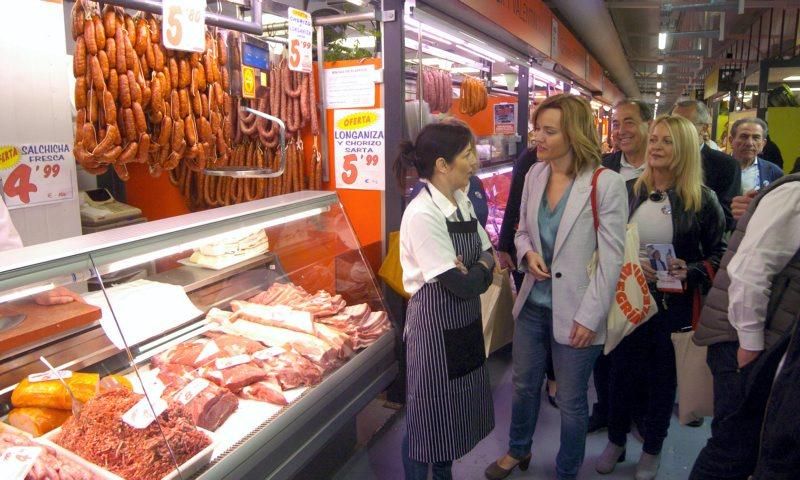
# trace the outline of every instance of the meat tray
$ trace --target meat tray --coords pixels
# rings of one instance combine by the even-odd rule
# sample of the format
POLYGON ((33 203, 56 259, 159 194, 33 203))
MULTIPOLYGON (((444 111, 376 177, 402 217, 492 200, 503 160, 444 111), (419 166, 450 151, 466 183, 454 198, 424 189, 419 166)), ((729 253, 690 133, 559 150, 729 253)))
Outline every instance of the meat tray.
MULTIPOLYGON (((181 477, 179 476, 178 471, 174 470, 169 474, 163 477, 161 480, 176 480, 182 478, 189 478, 210 462, 216 443, 214 434, 201 428, 197 428, 211 438, 211 443, 186 462, 180 466, 181 477)), ((53 442, 52 439, 60 433, 61 428, 60 426, 35 440, 50 446, 56 448, 59 454, 63 454, 67 457, 101 475, 104 480, 124 480, 124 479, 84 459, 78 455, 53 442)))

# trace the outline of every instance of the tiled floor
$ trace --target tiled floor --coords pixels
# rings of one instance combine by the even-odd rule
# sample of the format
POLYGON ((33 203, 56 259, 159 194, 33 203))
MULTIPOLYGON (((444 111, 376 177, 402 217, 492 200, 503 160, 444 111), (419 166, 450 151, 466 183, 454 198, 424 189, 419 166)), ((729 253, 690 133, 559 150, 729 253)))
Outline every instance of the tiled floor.
MULTIPOLYGON (((506 451, 510 418, 511 386, 511 358, 508 352, 492 355, 488 363, 492 382, 495 407, 496 429, 467 455, 454 463, 454 478, 461 480, 484 479, 483 472, 486 466, 506 451)), ((332 477, 336 480, 401 480, 403 476, 400 446, 404 428, 404 416, 401 412, 370 440, 366 447, 358 450, 346 465, 332 477)), ((661 467, 657 479, 662 480, 683 480, 687 478, 693 462, 709 435, 708 420, 702 428, 681 427, 674 417, 662 454, 661 467)), ((549 405, 543 397, 537 429, 533 442, 533 461, 528 472, 515 471, 508 479, 555 479, 555 459, 559 443, 559 420, 558 410, 549 405)), ((589 435, 587 441, 586 458, 579 478, 613 480, 633 478, 635 465, 641 451, 641 445, 631 436, 628 445, 628 461, 618 466, 614 473, 607 475, 598 475, 593 468, 594 460, 601 452, 608 440, 604 431, 589 435)), ((590 396, 595 391, 592 386, 590 396)))

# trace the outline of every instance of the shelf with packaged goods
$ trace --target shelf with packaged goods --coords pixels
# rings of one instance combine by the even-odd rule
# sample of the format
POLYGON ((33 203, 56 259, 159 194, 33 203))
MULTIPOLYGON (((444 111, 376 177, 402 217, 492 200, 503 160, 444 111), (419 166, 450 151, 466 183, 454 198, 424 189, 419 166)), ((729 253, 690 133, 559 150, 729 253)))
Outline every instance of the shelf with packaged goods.
MULTIPOLYGON (((47 370, 37 360, 44 355, 58 370, 97 374, 86 381, 104 384, 106 378, 116 379, 112 389, 130 382, 132 392, 115 399, 111 392, 93 394, 83 410, 90 416, 115 401, 127 406, 146 392, 146 408, 156 408, 162 398, 170 407, 148 427, 174 428, 166 419, 186 415, 191 424, 208 428, 213 447, 196 474, 203 478, 239 478, 253 469, 280 479, 295 473, 334 433, 333 427, 346 423, 396 376, 393 336, 375 280, 335 192, 302 192, 64 240, 0 255, 0 300, 0 309, 27 315, 54 307, 37 305, 33 296, 57 286, 78 293, 88 306, 76 301, 66 305, 90 310, 92 315, 77 325, 58 322, 0 356, 0 414, 19 407, 39 408, 30 386, 27 376, 47 370), (215 402, 226 401, 222 414, 215 402)), ((56 442, 98 464, 98 460, 73 443, 76 430, 90 429, 82 413, 78 420, 68 420, 56 442)), ((63 391, 56 407, 69 410, 63 391)), ((30 316, 1 336, 29 324, 30 316)), ((174 451, 181 452, 186 445, 170 441, 174 451)), ((31 426, 38 419, 26 417, 21 426, 31 426)), ((60 391, 61 385, 54 381, 47 387, 60 391)), ((172 465, 183 463, 177 454, 172 465)), ((101 431, 87 435, 106 436, 101 431)))

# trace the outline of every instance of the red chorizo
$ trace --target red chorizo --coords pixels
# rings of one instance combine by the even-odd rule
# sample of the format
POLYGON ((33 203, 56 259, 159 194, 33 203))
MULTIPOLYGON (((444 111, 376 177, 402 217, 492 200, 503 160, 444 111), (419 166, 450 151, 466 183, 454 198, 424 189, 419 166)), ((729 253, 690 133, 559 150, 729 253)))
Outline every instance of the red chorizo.
POLYGON ((201 94, 201 102, 203 110, 202 116, 206 118, 210 118, 210 105, 209 100, 206 94, 201 94))
POLYGON ((91 70, 92 81, 94 89, 101 93, 105 88, 105 83, 102 70, 97 56, 91 56, 90 64, 91 70))
POLYGON ((191 101, 192 111, 195 116, 200 117, 202 116, 203 110, 201 97, 198 93, 197 95, 191 95, 191 101))
POLYGON ((157 144, 163 148, 167 148, 170 146, 172 134, 172 119, 168 116, 165 115, 161 123, 160 128, 160 132, 157 144))
POLYGON ((150 32, 149 31, 147 21, 143 18, 139 18, 136 24, 136 34, 135 51, 137 55, 141 56, 146 53, 147 46, 147 42, 149 39, 150 32))
POLYGON ((191 115, 187 115, 184 120, 185 130, 185 137, 188 145, 191 146, 195 145, 197 142, 197 127, 194 119, 191 115))
POLYGON ((135 161, 138 163, 146 163, 148 160, 151 141, 150 140, 150 136, 147 132, 140 135, 139 140, 138 152, 135 161))
POLYGON ((93 15, 92 18, 94 24, 94 28, 96 41, 97 50, 99 51, 105 48, 106 35, 102 20, 97 15, 93 15))
POLYGON ((315 78, 309 78, 309 101, 311 121, 311 131, 312 135, 317 136, 320 134, 320 129, 318 111, 317 100, 316 85, 315 78))
POLYGON ((129 142, 134 142, 137 136, 137 132, 135 120, 134 115, 132 108, 125 108, 123 112, 123 116, 122 118, 124 131, 125 135, 125 139, 129 142))
POLYGON ((156 71, 163 71, 165 67, 165 54, 163 50, 163 46, 159 44, 155 44, 153 47, 153 57, 154 61, 153 68, 156 71))
POLYGON ((85 122, 83 126, 82 140, 83 146, 87 152, 92 152, 97 145, 97 140, 96 131, 94 125, 90 122, 85 122))
POLYGON ((92 151, 92 155, 98 156, 102 155, 110 150, 121 142, 121 138, 120 133, 116 125, 109 125, 105 135, 102 140, 98 143, 92 151))
POLYGON ((116 68, 118 72, 125 72, 128 68, 127 63, 127 59, 124 36, 124 30, 120 27, 116 32, 115 40, 116 56, 116 68))
POLYGON ((293 87, 293 81, 296 77, 293 72, 291 72, 287 66, 281 68, 284 93, 290 97, 293 98, 299 97, 301 89, 299 82, 296 88, 293 87))
POLYGON ((171 142, 171 146, 173 151, 179 151, 180 147, 182 141, 185 145, 184 136, 185 131, 184 123, 182 119, 173 120, 172 137, 171 142))
POLYGON ((85 18, 84 10, 84 6, 82 0, 76 1, 71 10, 72 32, 73 40, 77 40, 84 32, 85 18))
POLYGON ((103 104, 105 120, 107 124, 116 124, 117 120, 117 116, 116 105, 112 94, 107 90, 103 92, 103 104))
POLYGON ((180 88, 180 82, 179 69, 177 61, 175 58, 170 58, 168 61, 168 66, 171 84, 172 82, 175 86, 175 88, 180 88))
POLYGON ((108 40, 115 36, 116 30, 116 17, 115 12, 113 7, 107 4, 103 10, 103 24, 105 32, 108 40))
POLYGON ((160 26, 154 17, 150 16, 148 19, 148 24, 150 37, 150 41, 154 44, 160 44, 160 34, 161 30, 160 26))
POLYGON ((116 71, 112 69, 109 74, 109 80, 107 85, 107 89, 111 94, 114 101, 117 101, 119 97, 119 78, 116 71))
POLYGON ((185 88, 189 86, 191 81, 191 71, 189 63, 186 59, 181 59, 178 63, 178 73, 179 77, 178 88, 185 88))
POLYGON ((135 23, 133 19, 130 15, 125 15, 124 19, 126 34, 129 39, 131 44, 136 44, 136 30, 135 23))
POLYGON ((164 102, 163 95, 161 89, 161 84, 158 76, 152 78, 150 83, 151 97, 151 101, 150 105, 152 110, 155 112, 163 113, 164 106, 164 102))
POLYGON ((142 103, 142 92, 137 80, 132 71, 128 69, 127 75, 129 88, 130 88, 131 99, 132 101, 142 103))
POLYGON ((74 53, 73 58, 73 73, 76 78, 82 76, 86 74, 86 44, 83 36, 80 36, 76 41, 74 53))
MULTIPOLYGON (((135 64, 137 59, 136 53, 132 45, 132 41, 129 35, 129 31, 123 36, 125 47, 124 51, 126 59, 125 61, 129 71, 137 68, 135 64)), ((118 50, 120 45, 117 45, 118 50)))
POLYGON ((99 158, 100 162, 106 164, 111 164, 115 163, 120 156, 123 150, 122 146, 117 145, 112 148, 103 154, 99 158))
POLYGON ((212 127, 209 121, 205 117, 200 117, 198 124, 199 130, 198 134, 200 139, 204 142, 211 142, 213 137, 212 127))
POLYGON ((128 76, 122 73, 119 77, 119 99, 121 106, 125 108, 130 108, 132 100, 128 76))
POLYGON ((136 130, 137 137, 142 134, 147 133, 147 125, 145 117, 144 112, 140 103, 134 102, 132 105, 132 109, 134 117, 134 123, 136 130))
POLYGON ((88 19, 85 23, 83 36, 85 40, 86 48, 88 53, 92 55, 96 55, 98 51, 98 48, 95 31, 95 25, 93 20, 88 19))
POLYGON ((114 37, 109 37, 106 42, 106 47, 105 51, 107 56, 108 64, 110 69, 116 69, 117 56, 116 41, 114 37))
POLYGON ((224 37, 222 33, 217 33, 217 58, 218 64, 223 66, 227 64, 227 47, 225 43, 224 37))
POLYGON ((109 65, 109 60, 106 51, 102 50, 99 51, 97 56, 101 72, 104 80, 108 80, 110 68, 109 65))
POLYGON ((87 87, 85 77, 77 77, 76 80, 74 94, 76 109, 83 109, 87 107, 87 87))
POLYGON ((179 91, 179 113, 181 118, 186 117, 191 111, 191 106, 187 89, 184 88, 179 91))

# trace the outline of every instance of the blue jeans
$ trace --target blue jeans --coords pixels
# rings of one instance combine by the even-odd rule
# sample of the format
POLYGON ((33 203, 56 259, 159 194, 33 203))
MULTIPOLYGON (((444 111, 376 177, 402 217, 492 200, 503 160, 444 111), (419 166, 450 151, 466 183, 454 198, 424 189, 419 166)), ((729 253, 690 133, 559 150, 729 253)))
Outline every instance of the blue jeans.
POLYGON ((552 353, 555 374, 558 384, 556 399, 561 416, 560 449, 556 459, 558 479, 563 480, 576 478, 585 454, 585 441, 588 425, 588 404, 587 395, 589 378, 594 364, 602 349, 601 344, 579 349, 557 343, 552 334, 552 313, 550 309, 537 306, 527 303, 516 320, 513 342, 513 375, 514 391, 512 399, 512 418, 510 431, 509 454, 516 458, 522 458, 530 452, 541 400, 541 387, 544 377, 548 352, 552 353))
POLYGON ((402 443, 402 454, 406 480, 427 480, 428 476, 428 472, 431 465, 433 466, 433 480, 452 480, 452 461, 436 462, 432 464, 422 462, 411 459, 409 455, 409 444, 408 435, 407 431, 404 435, 402 443))

